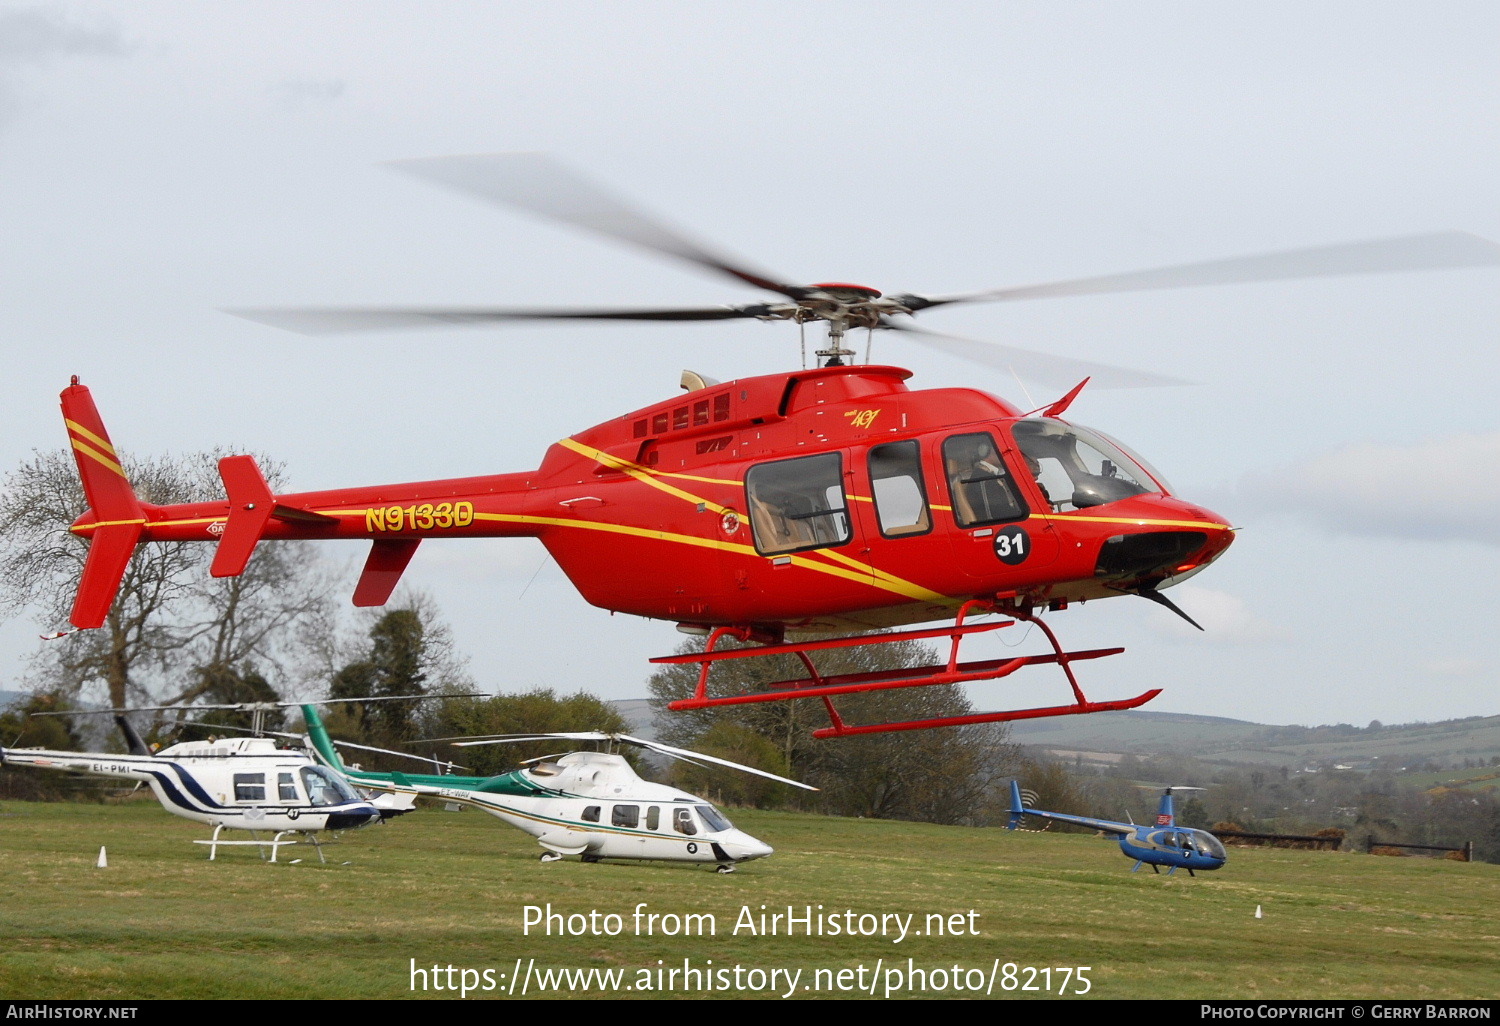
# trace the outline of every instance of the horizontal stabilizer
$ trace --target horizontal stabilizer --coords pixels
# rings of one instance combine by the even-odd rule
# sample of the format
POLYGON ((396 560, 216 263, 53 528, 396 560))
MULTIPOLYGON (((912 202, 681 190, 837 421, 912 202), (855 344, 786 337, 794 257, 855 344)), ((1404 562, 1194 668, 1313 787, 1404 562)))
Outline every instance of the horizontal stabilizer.
POLYGON ((277 503, 253 456, 237 455, 220 459, 219 469, 230 508, 211 568, 212 577, 236 577, 243 573, 271 518, 303 524, 336 524, 338 519, 317 512, 277 503))
POLYGON ((211 575, 218 578, 239 576, 245 568, 273 512, 274 500, 268 484, 252 456, 241 455, 222 458, 219 462, 219 470, 229 502, 230 509, 211 567, 211 575))

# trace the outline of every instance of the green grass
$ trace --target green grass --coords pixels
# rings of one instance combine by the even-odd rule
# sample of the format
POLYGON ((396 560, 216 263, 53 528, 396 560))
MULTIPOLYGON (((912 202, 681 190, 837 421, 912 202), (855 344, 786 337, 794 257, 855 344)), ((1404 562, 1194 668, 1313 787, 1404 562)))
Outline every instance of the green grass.
MULTIPOLYGON (((1135 873, 1112 842, 1081 835, 1036 834, 737 810, 732 818, 779 850, 727 877, 684 864, 538 864, 532 840, 484 815, 423 810, 381 827, 351 833, 329 851, 331 865, 264 863, 248 849, 228 850, 213 864, 193 841, 208 831, 135 800, 123 805, 3 803, 0 817, 0 998, 410 998, 410 962, 511 972, 517 958, 555 967, 638 969, 667 965, 802 969, 805 984, 815 969, 890 968, 990 968, 995 960, 1037 967, 1091 966, 1092 996, 1111 998, 1493 998, 1500 983, 1500 866, 1319 852, 1236 849, 1224 870, 1195 878, 1135 873), (740 909, 823 906, 825 911, 916 913, 917 930, 928 913, 978 913, 979 936, 880 938, 730 935, 740 909), (523 905, 547 905, 565 913, 621 913, 627 930, 619 937, 522 935, 523 905), (629 913, 641 902, 657 913, 713 913, 716 937, 634 937, 629 913), (108 846, 109 869, 94 868, 100 845, 108 846)), ((583 991, 576 996, 657 996, 583 991)))

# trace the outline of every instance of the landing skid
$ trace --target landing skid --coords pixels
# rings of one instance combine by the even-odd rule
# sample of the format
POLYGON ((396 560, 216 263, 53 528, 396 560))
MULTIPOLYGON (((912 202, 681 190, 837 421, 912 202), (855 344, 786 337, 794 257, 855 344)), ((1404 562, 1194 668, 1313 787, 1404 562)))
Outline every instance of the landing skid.
POLYGON ((1160 694, 1157 688, 1130 699, 1092 703, 1084 695, 1071 668, 1071 662, 1105 657, 1123 652, 1123 647, 1065 652, 1046 623, 1027 609, 978 600, 963 604, 953 626, 799 642, 786 642, 718 651, 717 645, 726 637, 742 641, 752 640, 751 630, 726 626, 712 632, 704 652, 654 658, 654 664, 700 664, 700 674, 693 697, 668 703, 670 710, 683 711, 759 702, 822 698, 832 726, 813 731, 813 737, 826 738, 1121 710, 1138 707, 1160 694), (1066 705, 867 725, 846 725, 832 702, 834 696, 886 689, 960 683, 1006 677, 1025 666, 1052 663, 1062 666, 1076 701, 1066 705), (832 675, 820 674, 809 653, 833 649, 940 638, 952 639, 947 663, 913 668, 832 675), (764 690, 745 694, 710 697, 707 688, 711 667, 721 660, 795 654, 807 669, 807 677, 771 683, 764 690), (959 662, 960 642, 969 635, 1010 626, 1018 620, 1037 625, 1054 648, 1050 654, 970 662, 959 662), (998 612, 1013 619, 988 623, 965 623, 966 616, 998 612))
POLYGON ((259 831, 249 831, 253 840, 220 840, 220 834, 225 825, 221 824, 216 826, 211 839, 205 840, 198 839, 193 843, 210 846, 210 861, 216 860, 218 848, 222 846, 257 846, 262 860, 266 859, 265 848, 271 848, 270 862, 275 863, 281 847, 305 843, 311 843, 317 851, 320 863, 326 864, 326 859, 323 852, 321 843, 314 834, 295 830, 285 830, 276 832, 270 841, 261 839, 259 831), (294 835, 301 834, 301 839, 282 839, 290 834, 294 835))

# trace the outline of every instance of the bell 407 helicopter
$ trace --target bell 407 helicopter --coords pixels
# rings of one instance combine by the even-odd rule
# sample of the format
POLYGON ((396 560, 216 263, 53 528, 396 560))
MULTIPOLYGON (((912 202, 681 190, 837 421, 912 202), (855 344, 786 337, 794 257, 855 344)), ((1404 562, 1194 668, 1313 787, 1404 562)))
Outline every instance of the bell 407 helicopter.
POLYGON ((683 394, 581 430, 550 447, 535 470, 456 479, 274 495, 251 456, 221 460, 224 499, 161 507, 138 499, 86 388, 76 382, 62 393, 63 413, 90 507, 71 528, 91 544, 71 621, 76 629, 101 625, 137 542, 196 540, 217 543, 212 574, 238 576, 261 540, 368 539, 372 544, 353 596, 356 606, 383 605, 424 538, 537 537, 588 602, 611 611, 674 621, 686 632, 709 635, 705 652, 656 660, 701 664, 696 692, 670 706, 680 710, 756 701, 820 698, 831 721, 821 737, 1132 708, 1152 699, 1160 689, 1117 701, 1089 701, 1070 664, 1122 652, 1121 648, 1066 652, 1040 614, 1098 598, 1137 594, 1180 613, 1162 591, 1218 559, 1234 537, 1225 519, 1173 491, 1161 474, 1112 438, 1061 419, 1084 385, 1031 412, 972 388, 908 389, 909 370, 850 362, 849 329, 884 330, 1055 383, 1167 384, 1171 379, 941 335, 911 326, 910 315, 945 305, 1336 274, 1500 263, 1500 246, 1457 233, 1350 244, 1041 285, 953 295, 896 294, 848 283, 797 285, 712 251, 537 155, 513 154, 400 162, 400 168, 439 183, 674 257, 778 295, 770 302, 699 309, 322 309, 233 311, 253 319, 306 333, 529 321, 685 321, 745 318, 825 323, 829 337, 817 367, 720 383, 687 371, 683 394), (855 725, 843 722, 832 700, 851 692, 994 679, 1046 662, 1061 665, 1073 694, 1066 704, 909 722, 855 725), (838 675, 820 674, 814 659, 829 647, 950 638, 946 661, 932 666, 838 675), (807 674, 751 694, 713 694, 707 680, 718 660, 777 654, 797 655, 807 674), (1018 622, 1036 623, 1052 651, 998 660, 959 661, 961 639, 1018 622), (796 640, 808 632, 872 631, 934 621, 947 625, 814 641, 796 640), (725 638, 756 643, 756 647, 720 648, 725 638))
MULTIPOLYGON (((677 789, 641 779, 621 755, 610 752, 574 752, 531 760, 520 769, 489 777, 372 772, 344 766, 313 706, 302 707, 310 743, 326 764, 361 790, 386 792, 409 803, 418 796, 476 807, 533 836, 545 850, 540 859, 546 863, 577 854, 587 863, 608 859, 713 863, 719 873, 733 872, 738 863, 772 855, 772 847, 736 828, 707 801, 677 789)), ((633 744, 693 764, 714 763, 813 791, 815 787, 742 765, 623 734, 593 732, 495 735, 484 739, 435 739, 456 742, 457 747, 557 739, 633 744)))
POLYGON ((1175 791, 1200 790, 1193 787, 1169 787, 1164 789, 1155 823, 1150 825, 1138 825, 1039 810, 1025 807, 1018 782, 1011 783, 1011 803, 1008 829, 1015 830, 1027 815, 1088 827, 1116 837, 1125 856, 1136 861, 1132 872, 1149 863, 1158 874, 1161 866, 1168 866, 1168 876, 1180 868, 1186 868, 1192 877, 1196 870, 1216 870, 1227 862, 1227 854, 1221 842, 1212 834, 1203 830, 1179 827, 1175 823, 1173 796, 1175 791))

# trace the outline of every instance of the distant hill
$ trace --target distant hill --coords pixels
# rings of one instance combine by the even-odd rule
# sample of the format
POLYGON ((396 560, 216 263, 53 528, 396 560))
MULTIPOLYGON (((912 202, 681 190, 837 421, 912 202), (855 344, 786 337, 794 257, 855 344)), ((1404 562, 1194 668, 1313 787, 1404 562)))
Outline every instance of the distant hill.
POLYGON ((1218 717, 1136 711, 1126 711, 1016 722, 1011 735, 1018 743, 1089 756, 1119 754, 1150 755, 1172 753, 1211 762, 1273 765, 1295 769, 1332 763, 1368 769, 1377 764, 1395 769, 1430 762, 1442 765, 1485 764, 1500 755, 1500 716, 1390 726, 1375 724, 1363 728, 1345 724, 1312 727, 1266 725, 1218 717))
MULTIPOLYGON (((1429 723, 1358 727, 1347 724, 1310 727, 1269 725, 1221 717, 1134 710, 1020 721, 1011 724, 1015 742, 1068 755, 1081 755, 1086 762, 1112 763, 1124 755, 1149 756, 1174 754, 1214 763, 1265 765, 1295 770, 1336 765, 1361 769, 1388 768, 1396 772, 1430 763, 1441 767, 1462 766, 1465 760, 1482 767, 1500 755, 1500 715, 1429 723)), ((648 699, 612 702, 640 737, 655 738, 655 714, 648 699)))

